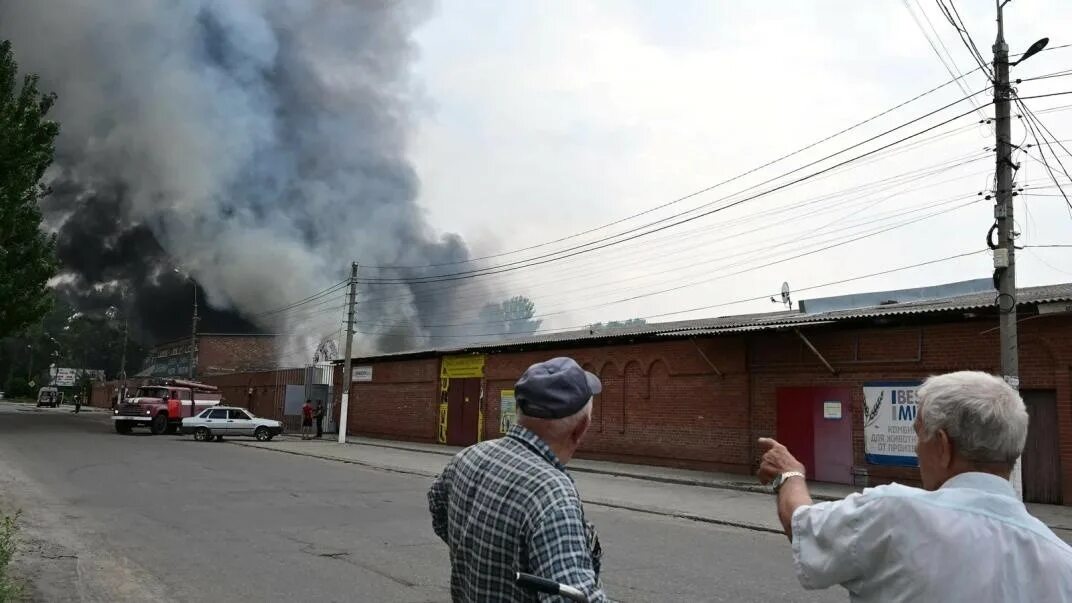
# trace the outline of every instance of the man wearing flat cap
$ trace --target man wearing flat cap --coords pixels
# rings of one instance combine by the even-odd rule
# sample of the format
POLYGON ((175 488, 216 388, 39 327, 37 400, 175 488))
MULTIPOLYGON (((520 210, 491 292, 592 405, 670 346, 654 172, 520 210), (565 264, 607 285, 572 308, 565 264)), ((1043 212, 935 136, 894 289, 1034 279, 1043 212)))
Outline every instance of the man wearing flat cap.
POLYGON ((565 466, 574 455, 591 422, 592 398, 602 390, 599 379, 568 358, 556 358, 530 366, 516 383, 517 422, 503 438, 473 445, 455 456, 432 485, 428 495, 435 533, 449 546, 452 566, 451 591, 454 602, 553 600, 547 595, 538 596, 515 585, 516 572, 530 573, 582 590, 594 602, 606 601, 599 578, 601 552, 595 530, 586 522, 579 494, 565 466))

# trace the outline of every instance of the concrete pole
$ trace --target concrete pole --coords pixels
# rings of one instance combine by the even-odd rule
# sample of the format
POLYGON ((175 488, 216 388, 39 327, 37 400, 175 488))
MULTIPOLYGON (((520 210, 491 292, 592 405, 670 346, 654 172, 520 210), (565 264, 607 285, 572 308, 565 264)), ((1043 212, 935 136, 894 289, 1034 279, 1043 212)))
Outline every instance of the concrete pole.
POLYGON ((189 358, 188 376, 191 380, 195 377, 196 355, 197 341, 198 323, 199 317, 198 312, 197 285, 195 281, 191 278, 193 286, 193 301, 192 324, 192 331, 191 344, 189 358))
POLYGON ((128 339, 129 319, 125 314, 124 319, 124 323, 123 338, 121 358, 121 364, 119 378, 125 382, 126 378, 126 363, 128 339))
MULTIPOLYGON (((1017 315, 1017 295, 1015 275, 1015 249, 1013 179, 1014 165, 1012 161, 1009 70, 1008 47, 1003 34, 1003 0, 997 0, 997 37, 993 46, 995 124, 996 140, 996 197, 995 216, 999 238, 994 251, 994 265, 999 294, 998 299, 1001 371, 1004 378, 1012 387, 1019 389, 1019 373, 1017 315)), ((1009 480, 1022 500, 1021 460, 1017 459, 1009 480)))
POLYGON ((344 369, 342 377, 343 381, 340 414, 338 418, 338 443, 346 444, 349 397, 352 384, 351 372, 352 358, 352 347, 354 331, 354 324, 356 305, 356 290, 358 270, 358 264, 353 261, 351 267, 345 349, 344 369))

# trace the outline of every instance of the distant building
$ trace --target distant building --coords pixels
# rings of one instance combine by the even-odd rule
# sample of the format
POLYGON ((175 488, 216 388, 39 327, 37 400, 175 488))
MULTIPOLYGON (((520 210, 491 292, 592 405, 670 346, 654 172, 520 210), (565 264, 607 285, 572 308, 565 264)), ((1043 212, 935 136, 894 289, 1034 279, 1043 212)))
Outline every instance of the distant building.
MULTIPOLYGON (((236 334, 204 333, 197 336, 194 354, 196 365, 195 375, 200 376, 272 369, 278 366, 278 354, 283 342, 276 334, 236 334)), ((185 376, 189 374, 191 339, 186 337, 161 344, 153 348, 146 359, 145 366, 138 376, 147 377, 185 376)))
MULTIPOLYGON (((342 373, 342 361, 336 361, 335 384, 351 383, 350 400, 358 400, 360 412, 348 412, 348 432, 365 436, 461 446, 502 436, 516 420, 515 380, 531 363, 568 355, 602 379, 603 389, 593 400, 592 426, 578 452, 579 457, 749 474, 757 470, 756 438, 772 435, 788 446, 807 467, 808 479, 845 484, 918 483, 915 450, 916 387, 930 375, 967 368, 997 373, 1000 365, 996 295, 991 278, 915 289, 866 293, 800 301, 799 307, 774 312, 568 332, 535 333, 527 337, 355 358, 348 380, 342 373)), ((1072 283, 1019 289, 1020 388, 1031 417, 1022 464, 1024 497, 1029 502, 1072 505, 1072 283)), ((346 387, 334 387, 333 402, 336 408, 346 387)))

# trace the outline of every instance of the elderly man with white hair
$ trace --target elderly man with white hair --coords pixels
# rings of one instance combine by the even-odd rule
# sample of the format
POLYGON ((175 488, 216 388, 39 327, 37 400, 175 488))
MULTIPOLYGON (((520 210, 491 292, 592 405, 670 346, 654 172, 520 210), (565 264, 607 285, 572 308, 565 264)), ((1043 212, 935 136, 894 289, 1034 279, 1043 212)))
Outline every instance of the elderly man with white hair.
POLYGON ((982 372, 965 371, 930 377, 919 389, 915 426, 922 489, 893 484, 868 489, 839 501, 813 504, 804 479, 805 467, 775 440, 760 439, 764 452, 758 475, 762 483, 774 483, 779 517, 791 542, 797 577, 805 589, 820 589, 839 584, 848 590, 853 601, 1072 602, 1072 549, 1041 522, 1029 514, 1009 482, 1010 473, 1025 444, 1029 418, 1019 393, 999 378, 982 372))
POLYGON ((600 380, 569 358, 556 358, 530 366, 515 384, 518 421, 503 438, 480 443, 459 452, 432 485, 428 495, 435 533, 450 547, 452 599, 456 602, 486 602, 558 600, 557 596, 535 594, 522 589, 515 580, 517 572, 532 574, 582 591, 592 603, 606 601, 599 578, 601 550, 596 533, 585 517, 579 494, 565 467, 577 450, 591 422, 592 398, 602 390, 600 380))

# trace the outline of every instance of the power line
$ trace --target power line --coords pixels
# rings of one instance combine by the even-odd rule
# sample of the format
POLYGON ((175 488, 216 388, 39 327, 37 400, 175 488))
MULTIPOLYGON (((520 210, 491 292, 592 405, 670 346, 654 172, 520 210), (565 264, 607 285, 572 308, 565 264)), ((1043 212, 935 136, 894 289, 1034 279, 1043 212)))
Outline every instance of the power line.
MULTIPOLYGON (((431 297, 437 292, 452 290, 465 287, 470 281, 459 281, 438 287, 422 285, 420 290, 413 290, 404 295, 386 296, 380 295, 372 299, 367 298, 358 304, 363 305, 376 302, 397 300, 408 301, 431 297)), ((942 133, 938 135, 918 140, 902 146, 895 152, 887 151, 877 154, 871 158, 853 164, 857 167, 876 161, 880 157, 890 157, 904 153, 916 147, 959 132, 967 131, 972 126, 963 126, 942 133)), ((919 170, 912 170, 898 176, 886 178, 864 185, 860 185, 831 194, 814 197, 813 201, 821 201, 835 198, 854 191, 861 191, 888 182, 896 183, 900 176, 916 174, 919 170)), ((633 245, 634 249, 664 240, 672 240, 676 243, 684 242, 693 233, 707 233, 709 228, 725 225, 720 223, 679 234, 661 237, 643 243, 639 246, 633 245)), ((730 225, 751 221, 772 213, 776 213, 811 204, 810 202, 786 207, 751 213, 748 218, 732 220, 730 225)), ((955 167, 956 160, 935 165, 934 173, 946 168, 955 167)), ((826 178, 847 168, 840 168, 814 179, 817 181, 826 178)), ((563 262, 573 262, 576 260, 567 258, 563 262)), ((918 177, 902 180, 906 182, 919 178, 918 177)), ((398 283, 397 286, 403 286, 407 283, 398 283)), ((920 176, 928 176, 925 172, 920 176)), ((981 153, 979 157, 986 157, 981 153)))
POLYGON ((936 0, 940 8, 947 19, 956 30, 962 42, 968 50, 973 59, 984 73, 992 80, 994 75, 992 71, 988 68, 987 63, 973 40, 956 7, 953 0, 949 0, 950 7, 952 10, 952 15, 942 0, 936 0), (957 20, 954 21, 953 15, 957 20))
MULTIPOLYGON (((988 251, 983 249, 963 253, 913 264, 828 282, 796 289, 797 292, 813 290, 845 283, 857 281, 911 269, 967 257, 988 251)), ((639 317, 646 320, 702 311, 744 303, 769 299, 773 295, 780 295, 780 291, 762 295, 725 302, 639 317)), ((498 337, 514 335, 518 333, 500 332, 496 333, 441 336, 427 335, 415 336, 419 338, 446 339, 459 339, 465 337, 498 337)), ((553 329, 538 329, 525 334, 530 335, 538 333, 559 333, 586 329, 590 326, 586 324, 553 329)), ((390 333, 358 331, 363 334, 370 335, 391 335, 390 333)))
MULTIPOLYGON (((948 86, 973 73, 975 70, 963 75, 956 77, 923 92, 907 100, 825 137, 730 178, 662 204, 608 223, 553 240, 508 251, 457 261, 420 265, 402 265, 366 266, 371 269, 417 269, 450 266, 498 258, 559 243, 589 234, 671 206, 735 181, 806 151, 874 121, 948 86)), ((973 97, 986 90, 982 90, 969 96, 973 97)))
MULTIPOLYGON (((709 274, 711 270, 728 266, 738 267, 744 262, 761 259, 782 247, 801 248, 804 242, 814 239, 828 238, 819 241, 817 245, 827 245, 865 234, 871 236, 886 230, 891 221, 923 211, 942 207, 954 202, 966 201, 970 199, 973 203, 979 200, 977 195, 960 195, 935 203, 930 203, 900 211, 891 215, 857 223, 840 229, 848 234, 842 235, 836 231, 824 232, 825 226, 818 228, 809 227, 804 229, 804 234, 790 233, 777 243, 775 239, 754 242, 754 248, 730 255, 721 255, 710 260, 700 261, 693 259, 688 263, 688 268, 698 270, 700 274, 709 274), (873 224, 883 224, 875 227, 876 232, 868 232, 865 228, 873 224), (719 265, 709 268, 705 266, 715 263, 719 265)), ((653 274, 646 273, 635 277, 621 278, 599 285, 563 290, 556 290, 555 294, 570 297, 581 295, 588 298, 596 294, 586 291, 610 285, 635 292, 637 285, 622 286, 631 281, 650 278, 653 274)), ((653 273, 657 276, 678 268, 668 267, 653 273)), ((894 228, 908 225, 917 221, 914 218, 903 224, 896 224, 894 228)), ((689 285, 703 284, 715 279, 707 278, 689 285)), ((667 284, 675 283, 676 279, 670 279, 667 284)), ((541 316, 550 315, 545 312, 541 316)), ((664 289, 660 293, 669 291, 664 289)))
POLYGON ((305 304, 339 290, 347 285, 350 281, 344 280, 301 300, 292 303, 283 307, 277 309, 259 313, 247 316, 249 319, 267 316, 279 313, 305 304))
MULTIPOLYGON (((1072 203, 1067 196, 1058 181, 1041 147, 1040 136, 1035 126, 1038 122, 1022 100, 1014 94, 1013 98, 1017 104, 1024 112, 1027 125, 1029 130, 1037 143, 1040 147, 1039 154, 1042 162, 1053 182, 1065 200, 1067 205, 1072 209, 1072 203)), ((1048 141, 1046 141, 1046 145, 1064 172, 1066 178, 1072 179, 1068 172, 1059 158, 1054 152, 1048 141)), ((1041 136, 1045 141, 1045 135, 1041 136)))
MULTIPOLYGON (((957 82, 958 86, 966 96, 970 93, 963 81, 966 74, 962 73, 944 42, 918 0, 913 0, 925 20, 938 43, 945 52, 945 57, 939 50, 934 41, 924 28, 921 22, 912 9, 909 0, 903 0, 903 4, 917 26, 945 69, 957 82), (949 62, 945 61, 948 56, 949 62)), ((972 99, 971 104, 977 107, 979 114, 985 118, 977 104, 972 99)))
POLYGON ((1072 70, 1066 70, 1064 71, 1056 72, 1039 76, 1024 78, 1018 78, 1015 83, 1020 83, 1024 82, 1065 77, 1072 75, 1072 70))
MULTIPOLYGON (((686 212, 617 234, 577 246, 519 261, 482 269, 407 279, 365 279, 358 281, 364 284, 383 284, 439 282, 472 278, 507 272, 551 262, 605 248, 658 232, 711 215, 804 182, 817 176, 874 154, 931 131, 973 113, 972 109, 915 133, 820 170, 755 194, 678 221, 662 225, 647 231, 637 232, 645 228, 662 223, 690 212, 686 212), (627 234, 631 236, 614 241, 610 240, 627 234), (598 243, 603 243, 594 247, 589 247, 598 243)), ((951 104, 908 123, 913 123, 951 106, 951 104)), ((844 149, 823 159, 843 153, 844 149)), ((824 160, 819 160, 803 167, 807 167, 824 160)), ((793 173, 803 168, 798 168, 786 174, 793 173)), ((899 129, 906 124, 893 129, 899 129)))
MULTIPOLYGON (((669 293, 735 276, 813 255, 901 228, 978 203, 982 200, 976 198, 969 202, 897 224, 863 233, 857 233, 844 240, 833 240, 821 242, 821 247, 770 261, 757 265, 745 267, 732 272, 655 291, 630 296, 608 302, 601 303, 532 316, 531 319, 542 319, 570 312, 596 309, 669 293)), ((470 322, 466 323, 420 325, 421 328, 445 328, 482 325, 487 322, 470 322)), ((735 256, 727 256, 718 260, 731 259, 735 256)), ((367 322, 363 324, 375 324, 367 322)))
MULTIPOLYGON (((1072 44, 1063 44, 1065 45, 1053 46, 1048 46, 1038 52, 1043 52, 1052 51, 1061 49, 1072 48, 1072 44)), ((1013 57, 1021 56, 1026 53, 1013 53, 1008 56, 1013 57)))
MULTIPOLYGON (((673 237, 664 237, 674 245, 689 244, 689 239, 697 235, 707 235, 716 234, 720 240, 754 233, 760 230, 772 228, 784 223, 814 217, 846 204, 843 200, 826 209, 816 209, 809 206, 856 192, 869 194, 891 188, 891 185, 903 186, 924 178, 943 173, 955 168, 987 157, 986 153, 979 153, 977 157, 966 159, 962 157, 940 163, 928 171, 912 170, 900 174, 831 194, 826 194, 787 206, 760 211, 744 218, 720 222, 709 226, 678 234, 673 237), (762 220, 761 225, 735 234, 727 234, 727 227, 744 226, 748 223, 762 220), (774 215, 780 213, 787 214, 783 220, 770 220, 774 215), (790 213, 799 210, 807 210, 807 214, 795 215, 790 213)), ((400 300, 406 301, 434 297, 442 292, 463 288, 472 281, 458 281, 436 287, 425 286, 420 290, 404 295, 386 296, 382 295, 362 300, 359 305, 400 300)), ((589 269, 581 265, 564 272, 555 272, 555 283, 549 282, 543 285, 558 284, 564 274, 589 269)), ((642 247, 650 247, 660 239, 643 242, 626 252, 627 255, 640 252, 642 247)), ((683 251, 695 256, 698 247, 690 244, 683 251)), ((874 200, 860 194, 860 199, 866 204, 874 204, 874 200)), ((482 288, 479 292, 481 299, 486 298, 487 291, 482 288)), ((666 251, 662 251, 660 257, 669 257, 666 251)), ((915 187, 916 192, 927 187, 915 187)), ((892 194, 878 200, 892 198, 892 194)), ((537 283, 529 286, 537 287, 542 285, 537 283)), ((852 201, 854 197, 848 197, 847 201, 852 201)))
POLYGON ((1042 121, 1038 118, 1037 113, 1028 108, 1026 104, 1017 100, 1018 105, 1026 112, 1039 128, 1049 135, 1049 141, 1059 146, 1067 154, 1072 158, 1072 154, 1063 143, 1064 141, 1057 138, 1042 121))

